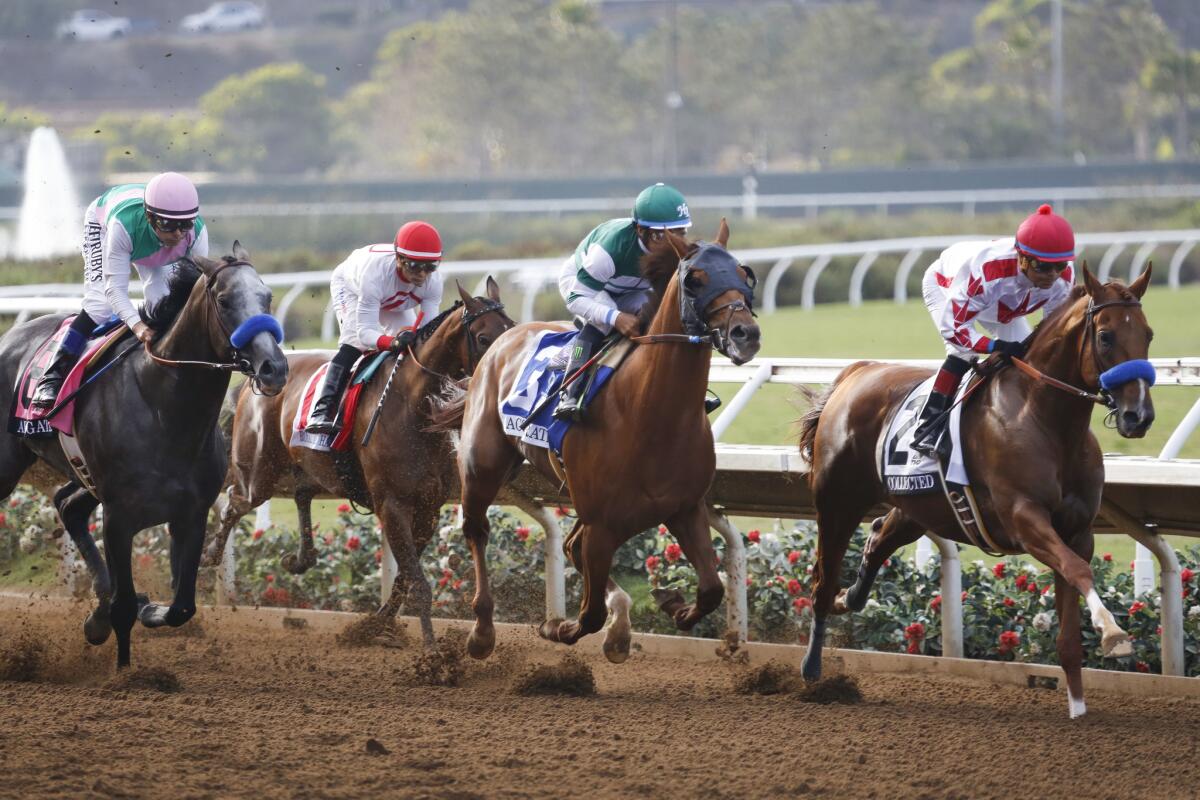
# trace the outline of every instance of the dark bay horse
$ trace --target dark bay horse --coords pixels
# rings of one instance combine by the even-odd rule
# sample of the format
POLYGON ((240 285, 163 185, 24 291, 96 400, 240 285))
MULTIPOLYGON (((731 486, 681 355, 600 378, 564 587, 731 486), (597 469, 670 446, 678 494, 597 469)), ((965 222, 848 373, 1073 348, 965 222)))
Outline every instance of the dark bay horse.
MULTIPOLYGON (((179 262, 167 296, 143 313, 143 320, 159 334, 154 343, 131 353, 76 398, 75 430, 79 445, 96 481, 95 497, 78 485, 57 438, 34 440, 0 436, 0 494, 6 497, 39 459, 68 482, 54 499, 62 519, 91 569, 99 603, 84 627, 89 641, 99 645, 115 629, 118 642, 118 667, 130 664, 130 632, 136 618, 148 627, 181 626, 195 614, 195 586, 208 512, 221 487, 227 461, 217 419, 233 368, 245 371, 260 392, 279 392, 287 377, 287 364, 278 343, 278 323, 269 317, 271 293, 250 264, 247 252, 235 241, 232 255, 216 261, 200 258, 179 262), (139 602, 133 583, 131 557, 133 538, 140 530, 163 523, 169 524, 175 595, 170 607, 139 602), (104 504, 103 536, 107 569, 87 531, 87 517, 99 502, 104 504), (116 581, 110 598, 110 573, 116 581)), ((53 314, 14 327, 0 341, 0 407, 9 408, 18 372, 34 351, 60 324, 64 316, 53 314)), ((125 339, 114 350, 131 346, 125 339)))
MULTIPOLYGON (((998 547, 1008 553, 1027 553, 1053 570, 1059 629, 1056 648, 1067 679, 1070 717, 1085 713, 1081 673, 1080 597, 1084 597, 1106 657, 1129 655, 1130 642, 1094 589, 1090 562, 1093 552, 1092 523, 1100 507, 1104 478, 1103 456, 1089 426, 1094 401, 1038 381, 1013 367, 993 375, 962 411, 966 463, 985 523, 998 547)), ((809 458, 819 534, 814 584, 814 624, 802 670, 807 680, 819 678, 826 615, 864 608, 874 577, 887 558, 928 531, 948 539, 967 542, 943 494, 889 496, 877 473, 876 446, 882 431, 910 390, 929 375, 928 370, 861 361, 846 368, 801 421, 800 450, 809 458), (854 584, 839 594, 841 564, 851 536, 869 508, 882 501, 894 506, 874 527, 854 584)), ((1100 392, 1101 376, 1116 365, 1146 359, 1152 334, 1139 302, 1150 282, 1150 267, 1128 287, 1118 282, 1100 284, 1083 264, 1084 284, 1074 288, 1072 298, 1037 326, 1025 361, 1043 374, 1093 393, 1100 392)), ((1119 434, 1130 439, 1143 436, 1155 417, 1146 379, 1138 379, 1111 388, 1111 399, 1119 434)))
MULTIPOLYGON (((538 631, 545 639, 570 644, 604 626, 609 605, 615 618, 606 635, 604 651, 612 662, 624 661, 629 651, 628 598, 608 576, 615 550, 637 532, 665 521, 699 575, 696 604, 665 606, 679 629, 688 630, 718 606, 723 596, 707 521, 705 496, 716 470, 713 440, 704 407, 712 344, 738 364, 750 360, 759 349, 760 331, 752 316, 753 274, 724 249, 729 230, 723 221, 716 244, 690 244, 671 233, 643 259, 642 272, 652 282, 654 299, 641 311, 648 333, 589 406, 587 421, 568 431, 562 454, 568 488, 579 518, 563 548, 584 578, 582 605, 577 621, 546 620, 538 631)), ((499 411, 538 335, 544 331, 568 329, 561 323, 521 324, 501 337, 480 363, 467 392, 450 395, 434 418, 443 427, 461 427, 458 461, 465 531, 476 573, 475 620, 467 650, 474 658, 486 658, 494 649, 493 601, 489 588, 485 554, 489 530, 486 510, 524 458, 552 481, 559 483, 547 451, 504 434, 499 411)))
POLYGON ((300 574, 315 563, 316 552, 312 539, 311 500, 320 493, 352 498, 373 508, 399 567, 388 600, 377 612, 379 618, 392 618, 407 595, 409 611, 417 610, 426 644, 433 644, 431 615, 432 592, 422 574, 419 556, 433 535, 440 508, 447 500, 453 481, 454 460, 448 433, 427 430, 430 401, 445 380, 457 380, 470 373, 490 344, 515 324, 503 311, 497 283, 488 277, 486 297, 472 297, 459 286, 460 300, 423 327, 410 355, 399 364, 384 407, 367 447, 360 444, 394 362, 389 360, 361 394, 350 448, 361 469, 362 487, 342 468, 334 454, 290 445, 292 426, 308 378, 330 357, 324 353, 289 356, 290 377, 283 392, 273 398, 240 392, 233 427, 228 499, 219 530, 207 548, 206 564, 218 564, 230 531, 248 511, 283 491, 290 491, 298 507, 301 531, 301 553, 284 562, 289 571, 300 574))

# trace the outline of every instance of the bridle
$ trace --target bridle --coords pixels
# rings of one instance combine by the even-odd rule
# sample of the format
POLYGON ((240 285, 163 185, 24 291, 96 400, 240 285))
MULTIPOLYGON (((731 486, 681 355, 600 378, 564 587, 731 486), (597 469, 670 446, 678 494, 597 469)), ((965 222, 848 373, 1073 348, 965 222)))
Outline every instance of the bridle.
MULTIPOLYGON (((1044 374, 1023 360, 1015 357, 1010 360, 1020 371, 1049 386, 1109 408, 1111 417, 1117 410, 1116 403, 1109 391, 1106 378, 1122 365, 1117 365, 1107 370, 1101 364, 1098 353, 1098 330, 1095 323, 1095 315, 1101 310, 1111 307, 1142 307, 1140 300, 1121 299, 1097 303, 1090 296, 1085 316, 1085 331, 1084 338, 1091 351, 1093 363, 1100 387, 1094 391, 1077 387, 1044 374)), ((1081 363, 1084 358, 1082 347, 1079 356, 1081 363)), ((1084 373, 1080 363, 1080 375, 1084 373)))
MULTIPOLYGON (((461 325, 466 332, 468 351, 468 364, 463 370, 463 377, 471 375, 482 357, 484 350, 478 341, 477 336, 471 326, 476 320, 488 314, 502 312, 505 307, 503 303, 490 300, 483 300, 483 306, 474 311, 470 311, 464 302, 462 306, 461 325)), ((419 361, 412 345, 408 347, 408 355, 419 368, 426 373, 444 380, 455 380, 452 376, 442 374, 428 368, 419 361)), ((508 324, 504 330, 511 328, 513 324, 508 324)))
POLYGON ((686 277, 702 253, 715 245, 703 245, 689 258, 680 258, 675 278, 679 281, 681 321, 686 334, 654 334, 632 337, 632 341, 642 344, 673 342, 693 344, 706 344, 724 354, 730 342, 734 313, 745 310, 755 317, 752 306, 754 289, 758 283, 754 272, 744 264, 737 262, 730 268, 726 266, 712 270, 702 270, 711 278, 700 294, 687 286, 686 277), (710 310, 706 310, 707 303, 730 289, 739 291, 743 296, 710 310), (723 326, 713 328, 707 321, 725 310, 729 311, 723 326), (742 281, 736 271, 737 266, 746 272, 748 280, 742 281))
MULTIPOLYGON (((227 260, 210 273, 204 275, 205 281, 206 313, 215 319, 223 335, 223 341, 230 343, 226 361, 215 361, 176 359, 165 358, 154 353, 150 342, 144 343, 145 352, 151 360, 160 365, 171 367, 197 367, 221 371, 239 372, 252 378, 256 392, 258 385, 254 369, 249 360, 241 355, 240 350, 234 343, 238 338, 238 334, 246 328, 248 323, 266 315, 256 315, 240 325, 237 330, 231 331, 222 319, 216 297, 217 278, 227 269, 244 266, 253 267, 250 263, 244 260, 227 260)), ((276 336, 278 342, 281 335, 276 336)))

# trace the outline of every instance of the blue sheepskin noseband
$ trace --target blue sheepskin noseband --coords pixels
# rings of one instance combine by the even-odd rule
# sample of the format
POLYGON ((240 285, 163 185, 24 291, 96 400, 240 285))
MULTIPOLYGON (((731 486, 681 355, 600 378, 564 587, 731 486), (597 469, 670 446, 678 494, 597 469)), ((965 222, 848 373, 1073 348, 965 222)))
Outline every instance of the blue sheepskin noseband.
POLYGON ((1149 361, 1142 359, 1134 359, 1119 364, 1103 372, 1099 378, 1101 386, 1105 391, 1111 391, 1129 382, 1140 379, 1147 381, 1148 386, 1154 386, 1156 378, 1156 372, 1153 366, 1149 361))
POLYGON ((268 314, 258 314, 248 318, 233 331, 230 337, 231 345, 236 349, 241 349, 260 333, 267 332, 271 334, 277 343, 283 343, 283 331, 279 322, 272 316, 268 314))

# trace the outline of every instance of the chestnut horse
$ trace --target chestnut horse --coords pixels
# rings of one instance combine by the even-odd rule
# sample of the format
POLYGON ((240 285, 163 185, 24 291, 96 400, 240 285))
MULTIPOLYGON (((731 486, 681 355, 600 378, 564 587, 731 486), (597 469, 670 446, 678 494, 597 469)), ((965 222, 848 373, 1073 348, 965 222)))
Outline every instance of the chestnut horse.
MULTIPOLYGON (((1100 284, 1083 264, 1084 282, 1066 303, 1042 321, 1030 339, 1026 363, 1047 376, 1093 395, 1063 390, 1015 369, 998 370, 962 410, 962 425, 970 439, 964 455, 983 520, 997 546, 1008 553, 1027 553, 1053 570, 1059 627, 1057 650, 1068 684, 1069 716, 1085 714, 1081 672, 1080 596, 1084 597, 1107 658, 1130 654, 1129 637, 1118 625, 1095 590, 1090 565, 1094 545, 1091 525, 1099 509, 1104 482, 1103 456, 1089 426, 1093 406, 1100 397, 1101 376, 1118 364, 1145 360, 1152 334, 1139 303, 1150 282, 1150 267, 1128 287, 1118 282, 1100 284)), ((943 494, 889 496, 879 479, 875 447, 888 421, 912 389, 930 374, 927 370, 862 361, 847 367, 801 421, 800 450, 808 458, 819 533, 813 594, 815 617, 802 672, 807 680, 818 679, 827 614, 862 609, 878 569, 899 548, 915 541, 927 530, 947 539, 968 542, 943 494), (839 593, 839 575, 847 544, 868 508, 883 501, 894 507, 874 525, 854 585, 839 593)), ((1119 434, 1127 438, 1143 437, 1155 417, 1146 379, 1138 378, 1113 387, 1107 401, 1113 409, 1119 434)))
MULTIPOLYGON (((653 298, 639 314, 647 333, 589 406, 587 420, 567 431, 562 454, 567 486, 579 519, 563 548, 584 579, 581 607, 577 621, 546 620, 538 631, 545 639, 570 644, 604 626, 609 605, 615 618, 603 646, 610 661, 623 662, 629 653, 628 598, 608 576, 615 550, 637 532, 665 521, 699 576, 696 604, 664 606, 680 630, 688 630, 718 606, 723 596, 707 521, 705 496, 715 472, 715 454, 704 403, 713 345, 739 365, 751 359, 759 348, 760 332, 752 313, 754 275, 725 250, 729 230, 723 221, 715 244, 691 243, 670 233, 643 259, 642 274, 653 284, 653 298)), ((468 640, 468 653, 485 659, 494 649, 493 602, 489 588, 485 554, 489 530, 486 510, 524 458, 555 484, 559 484, 547 450, 524 443, 503 431, 499 410, 540 333, 569 329, 563 323, 528 323, 505 333, 483 359, 466 392, 452 393, 433 417, 437 425, 462 428, 458 464, 462 487, 463 529, 474 559, 476 590, 472 605, 477 618, 468 640)))
POLYGON ((292 573, 302 573, 315 563, 316 553, 312 539, 311 500, 320 493, 352 498, 369 505, 376 514, 399 567, 387 600, 377 612, 378 620, 393 617, 406 596, 419 615, 426 646, 433 643, 431 612, 432 592, 423 576, 418 558, 434 532, 439 511, 453 484, 453 454, 447 433, 426 431, 429 397, 439 390, 443 381, 468 375, 493 341, 515 324, 504 312, 496 282, 487 278, 487 297, 472 297, 459 286, 460 300, 421 329, 408 357, 401 362, 368 446, 361 444, 394 362, 386 362, 362 393, 351 439, 352 456, 361 468, 361 487, 340 463, 340 455, 290 445, 293 423, 308 378, 328 359, 328 353, 289 355, 289 379, 281 395, 268 397, 244 391, 239 394, 233 426, 227 500, 220 527, 206 549, 206 566, 219 563, 229 532, 246 513, 281 491, 291 491, 299 510, 301 548, 298 556, 284 562, 292 573))

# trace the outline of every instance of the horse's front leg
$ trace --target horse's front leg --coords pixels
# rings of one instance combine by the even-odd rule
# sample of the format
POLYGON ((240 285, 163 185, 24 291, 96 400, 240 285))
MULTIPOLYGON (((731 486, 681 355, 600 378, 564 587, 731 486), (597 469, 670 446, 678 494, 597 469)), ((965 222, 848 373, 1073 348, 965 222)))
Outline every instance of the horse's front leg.
POLYGON ((182 626, 193 617, 196 611, 195 595, 197 575, 203 551, 207 509, 190 510, 168 523, 172 541, 172 552, 176 575, 174 582, 175 593, 170 607, 148 602, 139 610, 138 617, 144 626, 152 628, 167 625, 174 627, 182 626))
POLYGON ((677 593, 660 603, 660 607, 672 616, 677 627, 685 631, 691 630, 700 620, 718 607, 724 595, 724 586, 718 575, 718 561, 709 531, 707 511, 703 502, 698 502, 692 507, 666 520, 666 525, 679 544, 692 567, 696 570, 698 581, 696 600, 692 605, 685 605, 677 593))
MULTIPOLYGON (((424 646, 428 649, 434 646, 434 638, 431 620, 432 592, 422 573, 420 554, 415 545, 413 537, 413 518, 414 510, 412 504, 393 497, 385 497, 379 505, 378 512, 383 530, 397 563, 397 574, 387 600, 378 613, 380 617, 389 619, 395 616, 401 602, 411 593, 414 601, 408 612, 415 612, 419 618, 424 646)), ((379 497, 379 493, 373 492, 373 496, 379 497)))
POLYGON ((103 534, 107 567, 115 585, 111 606, 111 624, 117 638, 117 668, 129 667, 131 660, 130 634, 138 615, 139 599, 136 594, 132 572, 132 538, 138 531, 125 521, 118 512, 106 507, 103 534))
POLYGON ((1094 588, 1094 579, 1089 563, 1066 544, 1052 525, 1050 513, 1046 508, 1029 500, 1021 500, 1013 505, 1009 530, 1013 532, 1025 551, 1052 569, 1080 594, 1084 597, 1091 615, 1092 624, 1101 635, 1102 654, 1109 659, 1132 655, 1132 647, 1129 636, 1116 622, 1094 588))
POLYGON ((604 625, 608 612, 606 601, 610 584, 609 576, 613 556, 617 548, 624 540, 616 531, 593 524, 584 524, 573 534, 581 549, 577 561, 573 559, 583 578, 583 590, 579 615, 576 620, 557 623, 553 620, 546 620, 539 629, 539 633, 543 638, 565 644, 573 644, 582 637, 600 630, 604 625))
POLYGON ((919 539, 924 532, 923 526, 904 515, 900 509, 893 507, 886 516, 876 519, 872 526, 872 532, 864 551, 855 582, 849 587, 840 592, 834 602, 831 613, 840 614, 850 611, 861 611, 865 606, 871 589, 879 571, 887 560, 899 549, 919 539))

